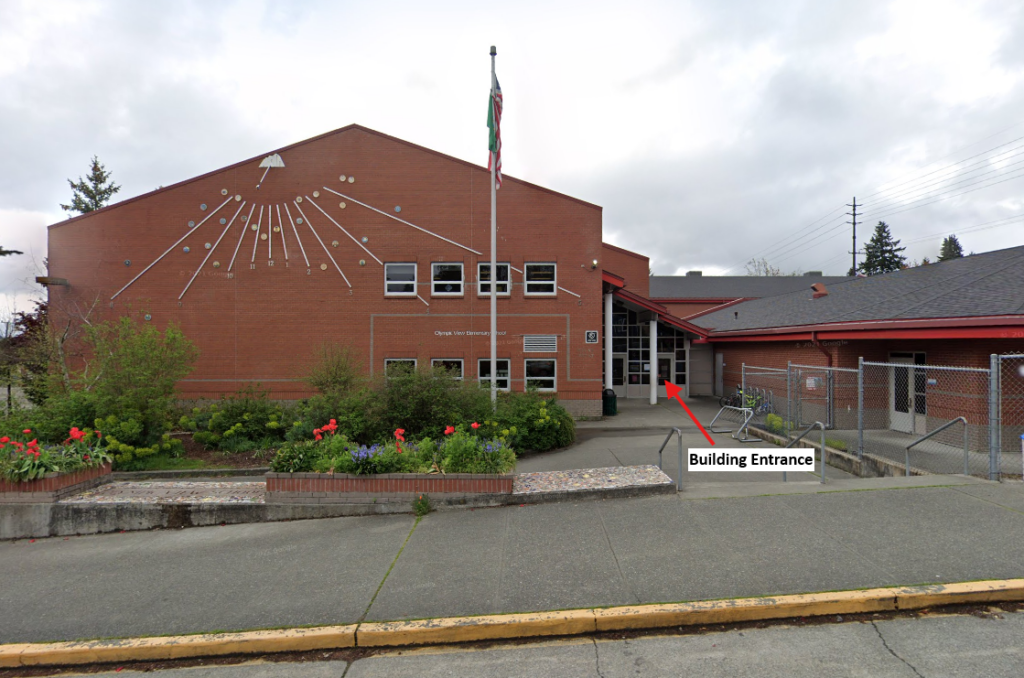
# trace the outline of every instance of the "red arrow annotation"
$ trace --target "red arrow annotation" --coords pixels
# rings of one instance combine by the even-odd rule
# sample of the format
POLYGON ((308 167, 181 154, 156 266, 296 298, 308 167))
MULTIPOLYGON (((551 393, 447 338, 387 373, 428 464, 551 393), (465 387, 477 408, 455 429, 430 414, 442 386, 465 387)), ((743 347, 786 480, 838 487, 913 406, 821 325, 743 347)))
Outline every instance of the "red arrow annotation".
POLYGON ((715 445, 715 442, 683 401, 679 394, 682 389, 666 380, 664 383, 667 395, 671 399, 676 399, 681 405, 704 436, 712 446, 715 445))

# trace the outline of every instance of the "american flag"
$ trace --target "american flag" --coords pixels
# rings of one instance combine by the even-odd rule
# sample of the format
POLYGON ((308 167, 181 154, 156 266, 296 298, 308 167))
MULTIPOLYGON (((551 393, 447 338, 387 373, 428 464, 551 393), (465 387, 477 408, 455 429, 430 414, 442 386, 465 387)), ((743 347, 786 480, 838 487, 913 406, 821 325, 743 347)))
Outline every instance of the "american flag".
POLYGON ((497 80, 495 77, 495 86, 491 95, 488 115, 489 141, 489 154, 488 167, 490 171, 492 161, 496 163, 495 170, 496 186, 500 188, 502 180, 500 120, 503 107, 503 97, 497 80))

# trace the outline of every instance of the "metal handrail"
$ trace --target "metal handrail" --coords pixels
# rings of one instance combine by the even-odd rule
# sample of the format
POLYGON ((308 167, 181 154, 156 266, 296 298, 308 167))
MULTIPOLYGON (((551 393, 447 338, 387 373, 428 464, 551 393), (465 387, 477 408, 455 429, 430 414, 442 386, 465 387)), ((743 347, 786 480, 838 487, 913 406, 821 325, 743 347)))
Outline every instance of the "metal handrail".
POLYGON ((722 429, 716 430, 714 427, 715 423, 726 410, 738 411, 744 414, 744 421, 736 431, 736 433, 743 433, 744 437, 739 439, 734 433, 731 437, 739 442, 756 442, 760 439, 749 437, 748 425, 753 416, 753 409, 745 407, 723 406, 707 427, 708 431, 714 433, 731 433, 734 429, 722 429))
POLYGON ((679 465, 676 484, 678 493, 682 491, 683 457, 682 432, 679 428, 673 426, 658 452, 659 461, 658 465, 660 470, 663 470, 662 455, 664 449, 674 434, 678 439, 678 447, 679 465))
POLYGON ((965 417, 961 416, 948 422, 919 438, 906 447, 905 454, 905 476, 910 476, 910 462, 909 451, 913 447, 942 431, 946 430, 958 422, 964 423, 963 441, 964 457, 964 475, 970 475, 969 468, 969 438, 968 423, 965 417))
MULTIPOLYGON (((785 446, 785 448, 791 448, 812 430, 816 427, 821 428, 821 442, 820 446, 821 464, 821 479, 820 481, 823 485, 826 481, 826 474, 825 469, 826 465, 825 458, 825 435, 826 427, 822 422, 816 421, 785 446)), ((783 481, 787 482, 787 474, 783 470, 783 481)))

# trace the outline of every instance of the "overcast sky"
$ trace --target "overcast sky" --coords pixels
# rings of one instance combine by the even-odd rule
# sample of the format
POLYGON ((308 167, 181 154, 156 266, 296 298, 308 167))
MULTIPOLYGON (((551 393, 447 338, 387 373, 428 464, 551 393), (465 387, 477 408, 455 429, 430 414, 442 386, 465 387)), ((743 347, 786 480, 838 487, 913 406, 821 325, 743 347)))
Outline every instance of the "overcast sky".
POLYGON ((58 205, 71 199, 66 179, 86 174, 93 153, 110 169, 125 199, 354 122, 478 164, 486 164, 486 107, 490 44, 498 45, 498 73, 505 99, 503 162, 505 173, 602 205, 606 241, 650 255, 656 274, 744 272, 744 261, 761 256, 785 271, 819 270, 844 275, 850 264, 846 202, 867 202, 859 242, 882 217, 913 259, 935 258, 943 235, 957 233, 966 251, 980 252, 1024 244, 1024 145, 1024 4, 1019 0, 945 1, 718 0, 714 2, 480 2, 208 1, 0 0, 0 244, 27 254, 0 259, 0 311, 27 304, 45 256, 45 226, 65 218, 58 205))

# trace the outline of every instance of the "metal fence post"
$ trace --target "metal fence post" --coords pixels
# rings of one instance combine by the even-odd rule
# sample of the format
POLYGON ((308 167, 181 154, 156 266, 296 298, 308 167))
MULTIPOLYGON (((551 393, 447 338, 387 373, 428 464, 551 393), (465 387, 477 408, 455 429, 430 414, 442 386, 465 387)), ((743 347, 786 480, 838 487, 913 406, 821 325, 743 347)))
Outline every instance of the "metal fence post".
POLYGON ((740 406, 745 408, 746 404, 746 384, 745 363, 741 363, 741 402, 740 406))
POLYGON ((825 424, 818 422, 821 429, 821 474, 820 483, 825 485, 826 479, 826 433, 825 424))
POLYGON ((989 480, 999 481, 999 434, 1000 418, 999 407, 1000 397, 999 388, 1000 360, 998 354, 990 354, 989 384, 989 480))
POLYGON ((858 445, 857 450, 858 460, 863 461, 864 443, 864 360, 862 356, 858 358, 858 374, 857 378, 858 398, 858 445))
POLYGON ((792 391, 792 362, 787 362, 787 392, 786 399, 787 403, 786 410, 786 420, 783 427, 786 432, 786 436, 788 436, 792 420, 791 412, 792 408, 792 399, 791 395, 792 391))

